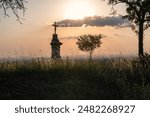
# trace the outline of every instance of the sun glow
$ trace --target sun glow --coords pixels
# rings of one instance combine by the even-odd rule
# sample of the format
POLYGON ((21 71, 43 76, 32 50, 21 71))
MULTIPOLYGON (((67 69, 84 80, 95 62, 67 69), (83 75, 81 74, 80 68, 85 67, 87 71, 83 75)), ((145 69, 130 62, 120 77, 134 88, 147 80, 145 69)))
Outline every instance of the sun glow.
POLYGON ((66 6, 64 16, 65 19, 81 19, 85 17, 86 16, 91 16, 95 15, 95 10, 94 6, 91 1, 93 0, 70 0, 66 6))

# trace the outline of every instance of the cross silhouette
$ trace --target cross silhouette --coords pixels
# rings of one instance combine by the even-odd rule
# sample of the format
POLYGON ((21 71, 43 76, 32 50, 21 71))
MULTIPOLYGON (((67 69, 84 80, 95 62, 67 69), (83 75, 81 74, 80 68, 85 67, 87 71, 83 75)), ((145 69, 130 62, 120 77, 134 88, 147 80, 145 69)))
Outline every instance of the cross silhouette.
POLYGON ((51 26, 54 26, 54 34, 56 34, 56 29, 58 26, 56 22, 53 22, 55 23, 51 26))

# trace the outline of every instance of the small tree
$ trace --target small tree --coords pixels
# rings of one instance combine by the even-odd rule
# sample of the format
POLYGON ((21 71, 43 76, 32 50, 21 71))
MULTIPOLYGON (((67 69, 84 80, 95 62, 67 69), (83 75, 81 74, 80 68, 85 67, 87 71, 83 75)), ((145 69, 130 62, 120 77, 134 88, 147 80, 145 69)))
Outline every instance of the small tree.
POLYGON ((95 49, 100 47, 100 46, 102 43, 100 39, 102 38, 101 34, 97 35, 92 35, 88 34, 90 35, 85 35, 79 36, 77 39, 79 40, 75 43, 77 44, 79 49, 82 51, 86 51, 90 53, 90 59, 92 59, 92 55, 95 49))

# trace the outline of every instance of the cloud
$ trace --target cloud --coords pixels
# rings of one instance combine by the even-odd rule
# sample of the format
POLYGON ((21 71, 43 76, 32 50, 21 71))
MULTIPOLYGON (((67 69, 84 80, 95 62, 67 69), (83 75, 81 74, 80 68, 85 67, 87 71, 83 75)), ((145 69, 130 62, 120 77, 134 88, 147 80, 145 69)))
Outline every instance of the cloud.
POLYGON ((91 26, 116 26, 121 27, 121 26, 125 27, 123 26, 129 26, 127 25, 128 21, 126 20, 124 20, 119 17, 113 17, 115 16, 111 17, 108 17, 94 16, 93 17, 91 16, 87 17, 83 18, 85 19, 79 20, 67 19, 57 22, 60 27, 80 27, 84 26, 82 27, 91 26))
POLYGON ((62 37, 59 39, 76 39, 78 37, 76 36, 70 36, 66 37, 62 37))
MULTIPOLYGON (((76 36, 74 36, 62 37, 59 39, 78 39, 76 38, 80 35, 76 36)), ((103 38, 107 38, 107 36, 103 34, 101 34, 103 38)))

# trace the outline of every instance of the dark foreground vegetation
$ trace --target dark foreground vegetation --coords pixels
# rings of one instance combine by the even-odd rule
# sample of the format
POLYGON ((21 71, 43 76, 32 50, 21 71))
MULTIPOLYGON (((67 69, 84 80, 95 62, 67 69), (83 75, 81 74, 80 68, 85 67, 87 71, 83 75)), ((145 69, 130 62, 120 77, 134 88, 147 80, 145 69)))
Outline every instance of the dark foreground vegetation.
POLYGON ((133 60, 116 58, 112 59, 105 59, 89 61, 90 60, 68 60, 70 59, 59 61, 52 61, 48 59, 36 59, 24 60, 6 61, 0 60, 0 99, 60 99, 150 99, 150 58, 146 57, 142 62, 139 62, 137 58, 133 60))

